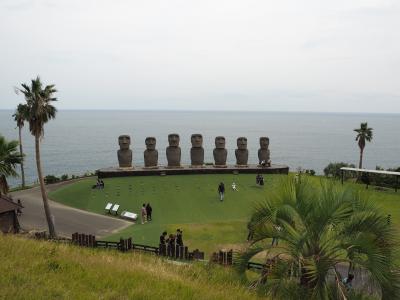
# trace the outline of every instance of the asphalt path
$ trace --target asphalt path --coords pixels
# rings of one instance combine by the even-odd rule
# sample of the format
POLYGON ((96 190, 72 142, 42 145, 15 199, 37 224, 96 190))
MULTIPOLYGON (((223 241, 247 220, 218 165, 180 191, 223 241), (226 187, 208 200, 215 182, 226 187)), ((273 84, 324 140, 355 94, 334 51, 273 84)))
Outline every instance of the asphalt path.
MULTIPOLYGON (((114 233, 134 223, 108 216, 97 214, 74 208, 49 200, 50 209, 53 216, 57 235, 70 238, 72 233, 77 232, 95 235, 97 237, 103 237, 114 233)), ((18 218, 22 229, 27 231, 36 230, 48 230, 47 223, 45 217, 42 198, 39 186, 34 188, 11 193, 14 200, 20 199, 24 207, 22 211, 22 215, 18 218)), ((71 181, 45 186, 48 192, 52 191, 64 185, 72 183, 71 181)))

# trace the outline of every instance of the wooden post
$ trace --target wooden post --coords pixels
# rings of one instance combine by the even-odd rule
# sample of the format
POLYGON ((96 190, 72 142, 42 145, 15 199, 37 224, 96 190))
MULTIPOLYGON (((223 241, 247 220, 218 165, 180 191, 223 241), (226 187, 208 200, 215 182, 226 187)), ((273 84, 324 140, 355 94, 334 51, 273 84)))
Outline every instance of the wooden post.
POLYGON ((341 169, 341 182, 343 186, 344 180, 344 170, 341 169))

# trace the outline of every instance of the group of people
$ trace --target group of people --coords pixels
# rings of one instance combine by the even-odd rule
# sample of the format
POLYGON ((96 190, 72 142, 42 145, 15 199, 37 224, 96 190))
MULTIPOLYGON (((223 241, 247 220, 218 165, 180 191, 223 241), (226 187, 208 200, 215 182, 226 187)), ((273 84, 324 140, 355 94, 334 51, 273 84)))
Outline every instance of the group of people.
MULTIPOLYGON (((220 197, 220 201, 224 201, 225 187, 223 182, 219 182, 221 183, 218 186, 218 193, 220 197)), ((264 178, 261 174, 257 174, 256 179, 256 184, 262 186, 264 185, 264 178)), ((233 181, 231 186, 233 191, 239 191, 237 187, 237 184, 233 181)))
POLYGON ((152 208, 150 204, 150 203, 145 204, 144 202, 141 209, 141 224, 144 224, 148 222, 148 221, 152 221, 152 208))
POLYGON ((264 185, 264 178, 261 174, 257 174, 256 179, 256 184, 262 186, 264 185))
POLYGON ((104 181, 100 179, 97 179, 97 180, 96 184, 92 186, 92 189, 104 189, 104 181))
POLYGON ((168 245, 172 247, 173 246, 183 246, 183 232, 181 229, 177 229, 175 234, 170 233, 168 237, 166 236, 168 235, 166 231, 163 232, 160 237, 160 245, 168 245))

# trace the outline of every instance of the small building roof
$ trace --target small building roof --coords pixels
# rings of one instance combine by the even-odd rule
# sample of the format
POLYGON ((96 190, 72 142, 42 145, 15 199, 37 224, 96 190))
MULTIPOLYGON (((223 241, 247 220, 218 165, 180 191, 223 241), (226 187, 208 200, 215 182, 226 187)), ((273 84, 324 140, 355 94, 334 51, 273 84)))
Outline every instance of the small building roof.
POLYGON ((364 169, 354 168, 346 167, 342 167, 341 170, 350 171, 361 172, 370 173, 374 173, 384 175, 389 175, 400 176, 400 172, 396 172, 390 171, 380 170, 364 169))
POLYGON ((14 201, 10 198, 6 196, 2 195, 1 197, 0 195, 0 213, 8 212, 9 211, 13 211, 18 209, 23 208, 23 206, 17 203, 13 202, 14 201))

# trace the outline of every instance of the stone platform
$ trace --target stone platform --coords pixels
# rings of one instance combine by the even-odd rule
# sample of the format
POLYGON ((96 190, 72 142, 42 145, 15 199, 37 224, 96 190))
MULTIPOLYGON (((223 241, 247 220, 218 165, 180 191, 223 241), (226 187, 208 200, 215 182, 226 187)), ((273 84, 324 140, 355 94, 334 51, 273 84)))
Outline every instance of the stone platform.
POLYGON ((98 177, 101 178, 122 177, 133 176, 143 176, 166 175, 198 174, 231 174, 235 173, 246 174, 288 174, 289 170, 289 167, 285 165, 277 165, 273 164, 269 167, 261 167, 257 165, 248 165, 248 167, 238 167, 233 165, 229 165, 223 168, 210 165, 206 165, 200 168, 196 168, 188 166, 183 166, 179 168, 173 168, 161 166, 155 169, 151 168, 138 167, 130 168, 121 168, 115 167, 105 168, 97 170, 98 177))

